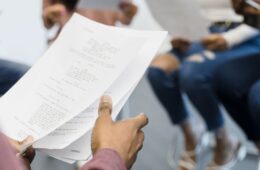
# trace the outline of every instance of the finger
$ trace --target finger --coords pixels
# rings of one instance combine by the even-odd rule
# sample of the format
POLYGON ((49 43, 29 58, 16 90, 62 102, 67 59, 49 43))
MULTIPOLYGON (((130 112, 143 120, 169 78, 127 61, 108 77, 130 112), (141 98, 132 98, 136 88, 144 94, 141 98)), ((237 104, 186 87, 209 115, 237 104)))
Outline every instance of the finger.
POLYGON ((26 149, 25 151, 22 155, 23 157, 29 160, 29 162, 32 162, 35 156, 35 151, 32 146, 30 146, 33 142, 34 140, 32 136, 28 136, 26 139, 21 142, 22 149, 24 146, 26 149))
POLYGON ((137 148, 138 152, 142 149, 145 137, 143 130, 142 132, 141 130, 138 134, 137 139, 138 144, 137 142, 137 148))
POLYGON ((132 120, 134 125, 134 129, 135 127, 138 131, 147 125, 149 121, 147 116, 143 113, 140 114, 134 118, 132 120))
POLYGON ((32 136, 29 136, 21 142, 23 146, 24 145, 25 145, 33 143, 34 140, 32 136))
POLYGON ((100 100, 99 109, 98 111, 99 115, 99 121, 112 121, 111 115, 112 111, 112 101, 111 97, 107 96, 102 96, 100 100))
POLYGON ((24 155, 26 152, 28 148, 32 146, 34 140, 32 136, 28 136, 27 138, 20 142, 19 141, 20 146, 19 151, 21 153, 24 155))

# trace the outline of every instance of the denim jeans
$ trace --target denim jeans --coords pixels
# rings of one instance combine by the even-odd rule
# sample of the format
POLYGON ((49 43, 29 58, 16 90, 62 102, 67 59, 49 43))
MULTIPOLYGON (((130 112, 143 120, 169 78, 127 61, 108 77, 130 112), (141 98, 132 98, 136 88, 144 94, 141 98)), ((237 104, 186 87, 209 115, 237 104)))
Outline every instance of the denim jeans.
POLYGON ((181 90, 183 90, 188 96, 191 101, 205 120, 208 130, 211 131, 215 130, 223 126, 224 120, 219 108, 219 104, 216 96, 212 87, 212 76, 216 68, 221 66, 224 63, 235 58, 246 57, 251 55, 260 54, 260 35, 244 43, 234 47, 233 48, 223 52, 215 52, 215 59, 211 60, 205 57, 204 58, 204 62, 200 63, 185 61, 186 58, 191 55, 196 54, 204 56, 204 48, 202 44, 198 42, 194 42, 190 47, 188 51, 184 53, 179 53, 175 51, 170 51, 181 61, 183 61, 180 70, 174 72, 170 75, 168 75, 161 70, 156 68, 152 67, 148 70, 148 78, 153 89, 162 104, 166 109, 173 123, 178 124, 189 117, 189 116, 183 103, 181 95, 181 90))
POLYGON ((260 141, 260 68, 260 55, 255 55, 244 58, 240 58, 227 62, 220 67, 216 70, 213 76, 213 82, 214 88, 220 100, 234 120, 235 120, 244 131, 249 139, 255 141, 260 141))
MULTIPOLYGON (((227 51, 221 52, 215 52, 215 59, 209 59, 206 57, 204 57, 204 61, 200 63, 198 62, 185 61, 182 66, 179 73, 180 85, 182 89, 188 96, 191 101, 198 110, 201 115, 205 120, 209 131, 210 130, 214 130, 223 126, 224 120, 221 112, 219 107, 219 103, 214 91, 212 87, 212 77, 214 72, 217 68, 221 68, 224 63, 231 61, 234 59, 242 58, 254 55, 260 55, 260 36, 258 36, 253 39, 249 41, 234 47, 227 51)), ((200 55, 203 56, 202 52, 200 55)))
POLYGON ((20 78, 24 75, 29 68, 28 66, 21 64, 5 60, 0 59, 0 95, 2 95, 6 93, 20 78))

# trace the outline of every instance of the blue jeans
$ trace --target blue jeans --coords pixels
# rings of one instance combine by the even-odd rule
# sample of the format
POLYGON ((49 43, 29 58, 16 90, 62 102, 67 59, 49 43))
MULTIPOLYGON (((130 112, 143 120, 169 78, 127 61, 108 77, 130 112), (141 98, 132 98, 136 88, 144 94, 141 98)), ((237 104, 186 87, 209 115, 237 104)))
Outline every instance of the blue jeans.
POLYGON ((251 56, 244 58, 240 58, 227 62, 220 67, 216 70, 213 76, 213 84, 216 92, 220 100, 234 120, 235 120, 244 131, 249 139, 255 141, 260 141, 260 85, 260 54, 255 56, 251 56))
MULTIPOLYGON (((189 115, 186 109, 184 102, 182 98, 181 88, 179 84, 179 70, 177 70, 173 71, 170 75, 165 73, 163 70, 151 66, 148 70, 148 79, 155 94, 168 113, 172 122, 175 124, 179 124, 181 123, 189 117, 189 115)), ((187 56, 191 55, 195 52, 200 52, 204 49, 201 44, 197 43, 193 43, 195 44, 191 45, 188 51, 184 53, 181 53, 177 51, 172 50, 170 53, 171 53, 179 59, 179 61, 183 62, 187 56)))
MULTIPOLYGON (((203 118, 205 119, 208 129, 209 130, 215 130, 223 126, 224 120, 221 112, 219 107, 219 103, 214 91, 212 87, 212 77, 214 72, 217 68, 221 68, 221 66, 227 62, 231 61, 238 58, 242 58, 254 55, 260 55, 260 36, 258 36, 253 39, 238 46, 236 46, 231 49, 227 51, 221 52, 215 52, 215 59, 211 60, 204 56, 204 61, 201 63, 193 62, 189 61, 185 61, 182 66, 179 75, 181 89, 186 92, 189 98, 194 105, 198 110, 203 118)), ((204 54, 199 54, 202 56, 204 54)))
POLYGON ((24 75, 29 68, 28 66, 21 64, 13 62, 0 59, 0 95, 2 95, 6 93, 20 78, 24 75))
POLYGON ((205 50, 201 43, 196 42, 192 44, 190 48, 187 52, 182 54, 172 51, 172 53, 176 56, 182 61, 184 61, 180 69, 174 73, 170 76, 165 73, 161 70, 151 67, 148 72, 148 78, 155 93, 161 102, 168 112, 170 116, 173 123, 178 124, 189 117, 189 115, 186 110, 183 103, 181 96, 181 90, 187 93, 188 96, 191 101, 205 120, 208 130, 212 131, 217 129, 223 126, 224 120, 219 108, 218 101, 211 84, 213 74, 215 69, 220 66, 224 63, 235 58, 245 57, 251 55, 260 54, 260 35, 256 37, 227 51, 215 53, 215 60, 204 59, 204 62, 200 63, 185 61, 187 57, 193 54, 199 54, 203 56, 203 51, 205 50), (163 82, 167 82, 167 88, 163 82))

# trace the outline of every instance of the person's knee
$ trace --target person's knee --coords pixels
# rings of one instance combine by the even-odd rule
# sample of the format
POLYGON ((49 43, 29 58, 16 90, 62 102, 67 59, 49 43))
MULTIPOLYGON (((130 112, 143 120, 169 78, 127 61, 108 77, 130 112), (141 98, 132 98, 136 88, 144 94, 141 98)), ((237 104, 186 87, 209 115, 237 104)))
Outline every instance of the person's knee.
POLYGON ((198 54, 197 54, 190 56, 187 60, 190 62, 199 63, 203 63, 205 60, 206 59, 202 56, 198 54))
POLYGON ((151 67, 157 68, 162 70, 166 73, 169 74, 174 71, 178 69, 180 66, 180 62, 177 58, 177 57, 169 53, 165 54, 159 56, 154 59, 151 65, 151 67))

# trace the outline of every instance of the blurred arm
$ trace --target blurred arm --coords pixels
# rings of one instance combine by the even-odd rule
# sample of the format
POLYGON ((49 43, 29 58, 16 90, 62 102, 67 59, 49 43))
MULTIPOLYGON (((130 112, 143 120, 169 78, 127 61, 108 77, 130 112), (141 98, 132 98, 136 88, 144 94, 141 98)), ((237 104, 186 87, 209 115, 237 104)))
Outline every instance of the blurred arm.
POLYGON ((222 35, 225 39, 227 42, 229 47, 233 47, 234 46, 242 43, 258 35, 260 32, 256 29, 252 27, 245 24, 242 24, 236 28, 231 30, 227 32, 222 34, 222 35))
POLYGON ((1 133, 0 136, 0 169, 3 170, 24 170, 23 166, 20 163, 15 155, 15 153, 12 149, 7 140, 1 133))

